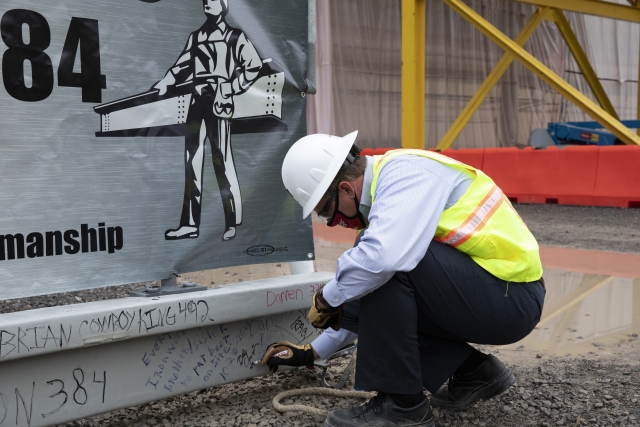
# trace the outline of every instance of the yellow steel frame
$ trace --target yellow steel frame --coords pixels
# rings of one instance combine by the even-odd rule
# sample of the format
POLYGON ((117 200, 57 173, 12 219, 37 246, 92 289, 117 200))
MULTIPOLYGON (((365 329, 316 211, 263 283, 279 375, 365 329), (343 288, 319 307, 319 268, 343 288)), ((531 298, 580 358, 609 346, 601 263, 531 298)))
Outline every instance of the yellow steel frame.
MULTIPOLYGON (((485 20, 460 0, 442 0, 450 7, 506 51, 504 56, 449 131, 438 145, 437 149, 444 149, 451 145, 461 130, 482 101, 513 59, 517 59, 524 65, 564 96, 575 104, 626 144, 640 144, 640 137, 631 131, 619 122, 614 110, 569 25, 561 11, 554 8, 549 8, 546 4, 532 17, 515 42, 509 38, 485 20), (556 22, 572 52, 598 100, 605 109, 599 107, 526 51, 522 47, 541 19, 549 16, 556 22)), ((575 0, 554 0, 553 6, 564 8, 568 3, 573 4, 575 0)), ((579 0, 592 6, 601 6, 602 2, 591 0, 579 0)), ((633 9, 637 12, 640 8, 631 8, 627 6, 621 6, 627 9, 633 9)))
POLYGON ((425 32, 426 10, 426 0, 402 0, 402 135, 402 146, 406 148, 424 148, 425 86, 425 32))
POLYGON ((553 19, 557 25, 565 41, 573 55, 578 65, 586 79, 595 96, 602 108, 615 118, 618 119, 616 112, 598 78, 570 25, 562 10, 553 9, 553 19))
MULTIPOLYGON (((618 116, 579 42, 563 12, 555 8, 545 7, 540 7, 532 16, 514 42, 522 48, 542 20, 550 20, 555 22, 594 94, 603 109, 617 120, 618 116)), ((516 57, 513 53, 507 51, 480 87, 462 112, 448 130, 437 146, 436 150, 443 150, 450 147, 495 85, 516 57)))
MULTIPOLYGON (((460 114, 448 130, 437 146, 435 150, 443 150, 450 147, 482 103, 491 90, 499 80, 512 62, 517 57, 512 53, 507 51, 502 57, 460 114)), ((551 8, 539 8, 529 20, 514 41, 520 46, 523 46, 542 20, 550 16, 551 12, 551 8)))
POLYGON ((541 6, 553 7, 564 10, 621 20, 636 22, 640 22, 640 10, 631 2, 632 6, 627 6, 610 2, 597 0, 511 0, 513 1, 541 6))

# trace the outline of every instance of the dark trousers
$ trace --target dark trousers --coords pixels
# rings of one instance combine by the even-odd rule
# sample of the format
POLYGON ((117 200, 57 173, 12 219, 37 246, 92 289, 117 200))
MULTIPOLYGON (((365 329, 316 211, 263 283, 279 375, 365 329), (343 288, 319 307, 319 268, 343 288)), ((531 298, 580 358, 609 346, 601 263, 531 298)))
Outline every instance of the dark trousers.
POLYGON ((527 283, 508 283, 495 277, 483 269, 465 254, 447 245, 433 241, 424 257, 413 271, 398 272, 384 285, 359 300, 345 304, 345 314, 342 326, 358 334, 358 357, 355 388, 363 390, 403 394, 414 394, 426 389, 434 393, 470 355, 473 349, 468 343, 499 345, 514 343, 528 335, 540 320, 545 293, 542 281, 527 283))
POLYGON ((204 156, 204 144, 208 138, 211 148, 213 165, 221 196, 225 217, 225 224, 227 228, 236 226, 236 220, 235 203, 227 173, 225 162, 226 157, 231 149, 227 141, 221 140, 221 133, 223 138, 228 138, 229 126, 228 121, 219 119, 213 114, 213 99, 207 100, 194 94, 194 100, 189 109, 186 122, 185 149, 185 184, 183 204, 180 226, 192 226, 199 227, 201 214, 204 156), (202 126, 205 127, 206 138, 201 136, 202 126))

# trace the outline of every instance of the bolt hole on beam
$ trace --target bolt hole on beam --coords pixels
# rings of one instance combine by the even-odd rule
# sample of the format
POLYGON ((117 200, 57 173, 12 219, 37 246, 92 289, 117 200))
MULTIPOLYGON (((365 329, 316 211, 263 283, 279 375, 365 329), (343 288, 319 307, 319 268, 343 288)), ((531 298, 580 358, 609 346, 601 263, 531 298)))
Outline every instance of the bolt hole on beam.
POLYGON ((556 198, 546 198, 545 204, 558 204, 558 199, 556 198))
POLYGON ((628 208, 636 208, 640 209, 640 201, 629 201, 628 206, 628 208))

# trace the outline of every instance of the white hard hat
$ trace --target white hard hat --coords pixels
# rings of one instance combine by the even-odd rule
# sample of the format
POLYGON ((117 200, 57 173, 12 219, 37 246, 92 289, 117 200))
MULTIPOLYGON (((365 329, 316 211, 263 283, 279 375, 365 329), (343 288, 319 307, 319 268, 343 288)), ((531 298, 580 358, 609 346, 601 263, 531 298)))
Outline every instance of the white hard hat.
POLYGON ((289 150, 283 162, 282 169, 282 180, 286 189, 303 208, 303 218, 307 217, 317 205, 329 187, 347 158, 356 138, 358 131, 355 131, 343 137, 321 134, 308 135, 298 140, 289 150))

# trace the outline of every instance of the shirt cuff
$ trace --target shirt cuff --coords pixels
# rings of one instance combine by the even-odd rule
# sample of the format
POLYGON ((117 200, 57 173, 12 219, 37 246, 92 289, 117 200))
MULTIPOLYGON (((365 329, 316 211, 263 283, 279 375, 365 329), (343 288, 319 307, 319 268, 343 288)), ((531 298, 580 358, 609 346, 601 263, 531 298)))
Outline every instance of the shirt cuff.
POLYGON ((311 343, 311 346, 320 357, 320 358, 325 359, 337 351, 345 345, 352 342, 357 338, 357 334, 354 333, 343 328, 339 329, 341 330, 336 331, 332 329, 328 329, 324 332, 311 343))
POLYGON ((336 279, 331 279, 322 289, 322 294, 327 303, 333 307, 337 307, 341 305, 346 299, 342 292, 338 287, 338 283, 336 279))

